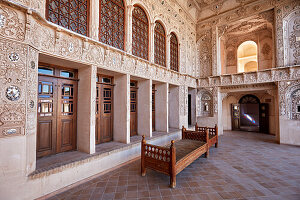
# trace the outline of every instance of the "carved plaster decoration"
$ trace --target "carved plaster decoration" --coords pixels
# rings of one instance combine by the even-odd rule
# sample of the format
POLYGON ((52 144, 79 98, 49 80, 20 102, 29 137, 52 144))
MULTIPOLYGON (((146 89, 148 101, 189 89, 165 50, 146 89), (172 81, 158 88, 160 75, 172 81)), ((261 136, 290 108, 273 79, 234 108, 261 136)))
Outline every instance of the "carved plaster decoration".
POLYGON ((213 101, 213 97, 211 93, 211 91, 207 90, 199 90, 197 94, 197 115, 203 117, 213 117, 213 108, 214 106, 213 101))
POLYGON ((298 1, 292 1, 287 5, 282 5, 277 7, 275 12, 276 26, 275 30, 276 38, 276 58, 277 58, 276 62, 276 66, 278 67, 289 66, 294 64, 295 62, 293 53, 295 53, 293 49, 289 49, 289 41, 288 43, 292 30, 293 32, 293 25, 294 21, 298 16, 299 18, 300 2, 298 1))
POLYGON ((206 31, 202 36, 201 34, 200 38, 197 43, 197 50, 200 68, 200 77, 207 77, 212 75, 212 59, 211 55, 212 51, 212 39, 211 31, 206 31))
POLYGON ((0 28, 3 28, 5 24, 6 19, 4 15, 0 14, 0 28))
POLYGON ((21 15, 19 11, 16 11, 3 5, 0 5, 0 14, 1 18, 0 23, 1 28, 0 29, 0 35, 4 37, 7 37, 12 38, 17 40, 22 41, 25 39, 25 25, 24 21, 25 15, 22 13, 21 15))

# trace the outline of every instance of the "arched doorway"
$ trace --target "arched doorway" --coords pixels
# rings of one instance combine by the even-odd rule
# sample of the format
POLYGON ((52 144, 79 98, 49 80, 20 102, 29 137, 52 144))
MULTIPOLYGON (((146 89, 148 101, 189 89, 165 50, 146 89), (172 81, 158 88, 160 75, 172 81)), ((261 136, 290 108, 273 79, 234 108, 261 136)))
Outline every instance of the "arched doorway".
POLYGON ((238 63, 238 67, 237 71, 240 73, 241 72, 246 72, 257 71, 258 69, 257 47, 257 44, 253 41, 244 41, 238 48, 237 53, 238 63))
POLYGON ((240 129, 242 130, 249 131, 253 131, 258 132, 259 130, 259 107, 260 101, 256 96, 252 95, 245 95, 239 100, 240 108, 240 129))
POLYGON ((254 95, 249 94, 242 97, 241 97, 238 103, 239 104, 232 104, 232 130, 241 130, 246 131, 259 132, 268 133, 269 131, 269 113, 268 104, 266 103, 261 103, 259 99, 259 98, 254 95))

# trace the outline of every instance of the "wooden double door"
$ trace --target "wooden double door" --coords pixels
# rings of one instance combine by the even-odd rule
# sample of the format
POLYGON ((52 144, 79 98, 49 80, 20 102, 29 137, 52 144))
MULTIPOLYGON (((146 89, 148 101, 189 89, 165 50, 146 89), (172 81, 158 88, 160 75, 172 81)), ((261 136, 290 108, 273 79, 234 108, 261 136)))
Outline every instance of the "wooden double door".
POLYGON ((97 83, 96 92, 97 92, 96 99, 96 126, 95 130, 96 144, 98 144, 111 141, 113 140, 113 85, 109 84, 107 84, 97 83))
POLYGON ((77 81, 61 78, 45 76, 39 76, 38 85, 38 112, 37 121, 38 119, 37 128, 37 157, 45 156, 62 152, 76 149, 77 117, 77 81))

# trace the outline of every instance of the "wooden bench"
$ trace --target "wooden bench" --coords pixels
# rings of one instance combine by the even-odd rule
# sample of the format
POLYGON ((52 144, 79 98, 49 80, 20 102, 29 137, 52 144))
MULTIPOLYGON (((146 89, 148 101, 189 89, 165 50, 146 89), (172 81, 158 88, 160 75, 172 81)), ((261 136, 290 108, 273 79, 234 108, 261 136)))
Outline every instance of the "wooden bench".
POLYGON ((186 167, 203 154, 207 157, 209 156, 209 148, 208 144, 209 138, 209 132, 207 128, 205 131, 187 131, 184 127, 182 130, 182 140, 174 141, 172 139, 171 144, 164 146, 160 146, 149 144, 147 144, 144 135, 141 144, 141 172, 142 176, 146 176, 146 168, 158 171, 162 173, 166 174, 170 176, 170 187, 176 187, 176 175, 182 171, 186 167))
POLYGON ((212 127, 199 127, 197 123, 196 123, 195 127, 195 131, 198 131, 205 132, 206 129, 208 129, 209 133, 209 139, 208 144, 209 148, 215 144, 215 148, 219 147, 218 146, 218 127, 216 124, 215 127, 211 128, 212 127))

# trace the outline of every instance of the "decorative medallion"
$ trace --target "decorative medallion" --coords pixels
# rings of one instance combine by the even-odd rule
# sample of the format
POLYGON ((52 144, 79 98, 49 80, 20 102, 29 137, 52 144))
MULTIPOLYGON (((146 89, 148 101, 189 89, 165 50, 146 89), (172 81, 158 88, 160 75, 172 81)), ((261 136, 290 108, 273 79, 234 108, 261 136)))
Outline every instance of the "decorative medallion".
POLYGON ((19 99, 21 95, 20 94, 20 89, 16 86, 9 86, 6 90, 6 95, 7 99, 12 100, 10 101, 15 101, 19 99))
POLYGON ((18 54, 14 52, 14 53, 9 54, 9 59, 13 62, 15 62, 19 60, 19 55, 18 54))
POLYGON ((34 101, 32 99, 29 104, 30 108, 33 108, 34 106, 34 101))
POLYGON ((30 64, 32 69, 35 69, 35 62, 33 61, 32 60, 30 64))
POLYGON ((5 16, 4 16, 0 14, 0 28, 4 27, 6 19, 5 16))

